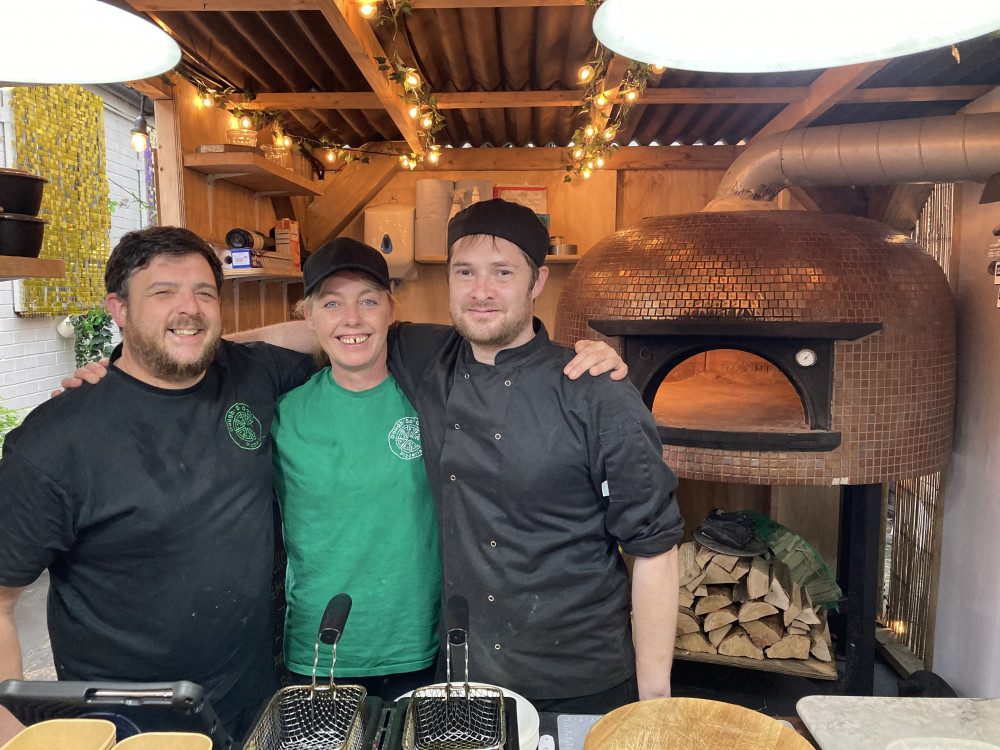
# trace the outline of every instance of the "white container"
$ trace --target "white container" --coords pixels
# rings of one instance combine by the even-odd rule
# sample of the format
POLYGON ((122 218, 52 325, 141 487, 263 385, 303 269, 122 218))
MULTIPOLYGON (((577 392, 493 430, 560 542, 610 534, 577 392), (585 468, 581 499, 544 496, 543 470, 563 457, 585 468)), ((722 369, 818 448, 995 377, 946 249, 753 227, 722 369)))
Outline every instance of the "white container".
POLYGON ((476 193, 478 190, 478 200, 483 201, 493 199, 493 184, 490 180, 465 179, 456 182, 456 190, 463 191, 462 204, 462 209, 466 208, 474 202, 476 193))
POLYGON ((448 220, 446 216, 439 218, 417 218, 415 222, 415 259, 420 260, 429 260, 447 255, 447 232, 448 220))
POLYGON ((364 214, 364 229, 365 243, 381 251, 384 255, 388 265, 390 277, 396 279, 403 278, 414 266, 415 206, 393 202, 366 208, 364 214))
POLYGON ((447 220, 452 205, 455 183, 449 180, 427 179, 416 180, 415 193, 416 198, 415 215, 417 219, 426 218, 443 218, 447 220))

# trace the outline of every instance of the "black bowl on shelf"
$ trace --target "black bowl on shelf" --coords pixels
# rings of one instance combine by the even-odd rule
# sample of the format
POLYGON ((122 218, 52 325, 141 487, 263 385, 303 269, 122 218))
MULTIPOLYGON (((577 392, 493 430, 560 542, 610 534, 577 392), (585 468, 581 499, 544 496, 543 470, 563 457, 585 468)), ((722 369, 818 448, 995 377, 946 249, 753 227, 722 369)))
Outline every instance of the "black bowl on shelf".
POLYGON ((20 170, 4 168, 0 168, 0 212, 18 214, 33 217, 37 216, 41 206, 44 186, 49 179, 20 170))
POLYGON ((0 213, 0 255, 37 258, 41 250, 44 228, 49 221, 32 216, 10 213, 0 213))

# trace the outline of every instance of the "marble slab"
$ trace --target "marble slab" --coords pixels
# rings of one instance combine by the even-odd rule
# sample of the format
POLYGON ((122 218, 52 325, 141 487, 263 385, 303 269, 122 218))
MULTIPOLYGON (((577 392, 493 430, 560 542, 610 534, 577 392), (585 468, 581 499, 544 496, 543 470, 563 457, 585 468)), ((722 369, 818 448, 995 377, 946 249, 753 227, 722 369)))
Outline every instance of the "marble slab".
POLYGON ((946 738, 1000 743, 1000 699, 942 698, 902 698, 811 695, 798 700, 796 710, 821 750, 885 750, 888 743, 900 738, 946 738))

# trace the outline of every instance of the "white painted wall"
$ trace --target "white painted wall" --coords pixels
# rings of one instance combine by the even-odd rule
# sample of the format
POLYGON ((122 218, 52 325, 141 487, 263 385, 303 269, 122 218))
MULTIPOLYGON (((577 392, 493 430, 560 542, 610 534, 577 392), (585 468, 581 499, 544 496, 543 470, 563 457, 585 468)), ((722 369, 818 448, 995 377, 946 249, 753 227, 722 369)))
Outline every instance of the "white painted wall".
MULTIPOLYGON (((61 379, 75 369, 72 339, 65 339, 56 334, 56 325, 62 318, 21 318, 14 311, 14 281, 2 281, 0 285, 0 396, 8 408, 28 410, 47 399, 50 392, 59 386, 61 379)), ((140 155, 129 147, 129 133, 137 113, 137 103, 131 103, 102 87, 87 87, 104 98, 105 140, 109 185, 111 200, 120 202, 112 214, 110 247, 114 247, 123 233, 150 225, 149 211, 140 209, 133 196, 145 197, 144 166, 140 155)), ((0 147, 0 166, 18 166, 5 157, 5 150, 0 147)))
MULTIPOLYGON (((934 669, 963 696, 1000 698, 1000 544, 997 539, 1000 532, 1000 310, 997 306, 998 287, 987 273, 987 248, 996 240, 991 231, 1000 224, 1000 203, 978 205, 983 186, 978 184, 956 184, 956 240, 952 256, 958 260, 954 281, 958 330, 958 378, 955 443, 952 463, 946 479, 941 565, 934 648, 934 669)), ((970 106, 965 111, 1000 111, 1000 89, 970 106)))

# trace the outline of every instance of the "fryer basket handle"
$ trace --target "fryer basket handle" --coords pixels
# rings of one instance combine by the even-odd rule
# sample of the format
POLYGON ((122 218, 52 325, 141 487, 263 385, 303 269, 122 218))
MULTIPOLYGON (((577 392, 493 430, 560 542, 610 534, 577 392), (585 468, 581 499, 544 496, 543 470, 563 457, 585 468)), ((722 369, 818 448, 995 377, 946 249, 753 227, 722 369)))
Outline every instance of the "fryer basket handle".
POLYGON ((341 637, 352 606, 352 598, 346 593, 340 593, 332 598, 328 604, 321 620, 318 635, 319 640, 328 645, 335 645, 341 637))
POLYGON ((447 601, 448 631, 448 639, 451 644, 458 645, 464 644, 468 638, 469 624, 469 601, 461 595, 452 595, 447 601))

